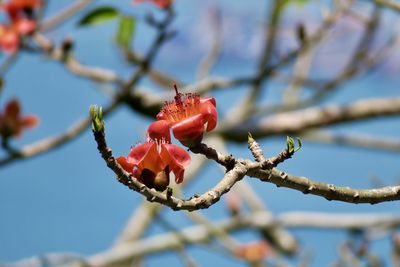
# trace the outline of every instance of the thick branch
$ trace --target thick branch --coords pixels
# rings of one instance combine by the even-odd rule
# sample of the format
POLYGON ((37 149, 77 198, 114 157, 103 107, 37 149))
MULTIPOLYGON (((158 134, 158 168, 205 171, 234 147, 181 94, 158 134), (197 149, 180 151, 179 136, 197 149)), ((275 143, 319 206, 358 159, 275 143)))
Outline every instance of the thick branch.
POLYGON ((248 172, 247 175, 264 181, 272 183, 280 187, 285 187, 297 190, 306 194, 311 194, 321 196, 329 200, 334 200, 352 203, 364 203, 375 204, 388 201, 400 200, 400 186, 390 186, 372 189, 353 189, 349 187, 342 187, 315 181, 305 177, 297 176, 288 174, 277 169, 273 169, 272 171, 254 170, 248 172))
POLYGON ((297 111, 283 113, 267 117, 255 123, 248 123, 233 128, 223 129, 220 133, 227 138, 236 141, 246 141, 248 129, 252 129, 251 132, 254 137, 264 137, 274 135, 293 133, 298 133, 308 129, 331 125, 346 122, 358 121, 378 117, 400 115, 400 97, 395 98, 386 98, 363 100, 355 102, 351 104, 342 106, 334 105, 323 107, 309 108, 297 111))

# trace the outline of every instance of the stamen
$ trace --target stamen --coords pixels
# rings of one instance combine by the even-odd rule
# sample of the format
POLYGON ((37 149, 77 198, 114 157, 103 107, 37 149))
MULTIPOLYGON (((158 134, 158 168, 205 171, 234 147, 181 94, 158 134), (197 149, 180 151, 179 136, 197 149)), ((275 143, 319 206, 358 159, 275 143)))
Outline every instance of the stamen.
POLYGON ((175 90, 176 96, 174 98, 177 105, 181 105, 182 104, 181 95, 182 97, 181 93, 179 93, 176 83, 174 83, 174 85, 173 85, 175 90))

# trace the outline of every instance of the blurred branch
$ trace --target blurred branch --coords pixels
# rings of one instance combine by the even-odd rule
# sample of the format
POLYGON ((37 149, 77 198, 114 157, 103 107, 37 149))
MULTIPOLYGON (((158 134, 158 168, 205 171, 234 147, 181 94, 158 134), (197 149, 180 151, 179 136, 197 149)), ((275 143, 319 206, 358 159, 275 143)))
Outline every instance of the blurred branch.
POLYGON ((348 122, 352 122, 380 117, 400 115, 400 98, 392 97, 390 98, 380 98, 356 101, 350 104, 341 106, 337 105, 331 105, 324 107, 314 107, 296 111, 291 111, 269 116, 256 122, 246 123, 233 128, 222 129, 218 129, 216 133, 221 133, 224 137, 234 141, 245 141, 247 138, 248 129, 252 129, 251 132, 254 137, 265 137, 275 135, 293 133, 299 133, 308 129, 348 122))
MULTIPOLYGON (((278 225, 283 227, 290 228, 329 229, 346 230, 369 229, 373 228, 384 229, 392 229, 400 226, 400 216, 387 213, 367 213, 363 214, 345 213, 335 213, 303 212, 299 211, 282 213, 273 217, 267 212, 255 212, 242 216, 238 216, 224 220, 215 222, 213 226, 226 232, 233 232, 245 229, 261 229, 278 225)), ((42 258, 65 259, 64 264, 76 262, 84 265, 87 264, 92 267, 118 266, 118 263, 127 261, 127 260, 177 248, 181 242, 175 232, 170 232, 153 236, 137 241, 124 243, 109 250, 90 256, 86 260, 73 254, 67 253, 56 253, 26 260, 20 261, 14 264, 3 264, 2 267, 37 267, 42 266, 42 258)), ((189 244, 207 243, 212 241, 214 238, 213 232, 204 225, 197 225, 183 229, 179 231, 180 236, 189 244)), ((54 262, 49 260, 48 263, 54 262)))
POLYGON ((2 60, 0 67, 0 76, 3 76, 12 65, 17 59, 19 54, 17 53, 13 53, 15 54, 9 55, 2 60))
POLYGON ((303 140, 308 140, 312 142, 331 144, 340 145, 350 146, 362 148, 381 150, 397 152, 400 152, 400 139, 393 139, 377 137, 363 135, 361 134, 337 134, 327 131, 310 131, 306 131, 300 135, 303 140))
POLYGON ((222 247, 226 248, 233 256, 239 244, 239 243, 225 231, 222 229, 214 226, 214 222, 209 221, 209 220, 198 212, 185 212, 188 217, 199 225, 202 225, 207 228, 208 231, 212 233, 212 235, 224 246, 222 247))
POLYGON ((180 243, 176 249, 184 264, 189 267, 195 267, 198 265, 197 264, 193 258, 187 253, 186 248, 187 241, 184 235, 180 235, 182 233, 160 215, 162 214, 157 214, 155 220, 156 218, 157 222, 173 233, 174 233, 176 237, 180 240, 180 243))
POLYGON ((387 7, 396 11, 400 11, 400 3, 397 2, 392 0, 374 0, 374 2, 380 5, 387 7))
POLYGON ((59 26, 65 22, 81 10, 96 0, 77 0, 71 4, 60 12, 56 14, 50 18, 40 24, 39 29, 39 31, 44 32, 46 32, 55 28, 59 26))
POLYGON ((147 73, 150 68, 152 62, 161 48, 165 41, 166 41, 173 36, 173 32, 169 32, 168 28, 173 21, 175 17, 175 13, 171 6, 166 11, 166 16, 158 25, 157 30, 158 32, 147 53, 142 62, 140 62, 139 66, 136 70, 132 75, 130 79, 124 83, 124 89, 128 92, 128 90, 136 85, 143 76, 143 75, 147 73))
POLYGON ((63 63, 66 68, 72 73, 77 75, 83 77, 93 80, 97 82, 108 82, 113 83, 122 84, 122 81, 114 71, 107 69, 96 67, 86 66, 82 64, 73 57, 70 52, 62 48, 56 48, 52 42, 43 35, 37 32, 32 38, 36 43, 45 55, 56 61, 63 63))
MULTIPOLYGON (((148 66, 147 75, 153 82, 169 90, 171 89, 171 85, 175 83, 176 83, 179 88, 181 88, 185 86, 183 82, 178 80, 178 78, 170 76, 169 74, 164 73, 159 70, 158 70, 151 66, 148 66)), ((130 50, 132 51, 127 51, 125 55, 127 61, 133 64, 140 65, 144 61, 144 57, 135 52, 136 51, 130 50)))
POLYGON ((211 37, 211 47, 209 53, 203 58, 199 64, 197 74, 197 79, 201 80, 208 76, 210 71, 217 61, 219 57, 221 51, 222 43, 222 22, 221 11, 218 7, 213 7, 208 10, 209 20, 209 30, 211 37))
MULTIPOLYGON (((252 78, 251 85, 253 85, 249 94, 242 100, 240 100, 240 105, 234 105, 235 108, 228 112, 233 115, 228 117, 219 125, 226 125, 230 127, 241 124, 245 119, 254 113, 256 100, 266 78, 272 76, 278 69, 283 67, 291 62, 295 59, 305 50, 309 50, 319 44, 320 42, 328 32, 331 27, 338 21, 349 8, 353 1, 349 1, 349 3, 343 4, 335 3, 335 8, 333 11, 326 15, 319 28, 311 35, 303 40, 299 47, 291 51, 284 56, 277 59, 277 63, 274 64, 268 60, 270 59, 260 60, 259 67, 262 69, 257 69, 256 74, 252 78)), ((264 53, 269 53, 268 43, 266 43, 266 47, 264 53)), ((276 1, 276 8, 281 8, 279 1, 276 1)))
MULTIPOLYGON (((27 145, 22 148, 18 150, 14 150, 11 154, 0 159, 0 168, 17 160, 27 159, 34 157, 50 151, 68 143, 70 141, 82 134, 86 129, 90 127, 92 121, 90 117, 88 117, 77 122, 70 127, 62 133, 58 135, 51 137, 47 137, 34 143, 27 145)), ((113 110, 117 107, 119 103, 118 101, 114 101, 107 107, 103 111, 103 115, 106 116, 113 112, 113 110)))
MULTIPOLYGON (((379 7, 375 6, 370 19, 365 21, 365 29, 363 34, 357 44, 351 57, 347 60, 348 62, 344 68, 333 78, 326 81, 315 81, 294 75, 284 80, 288 82, 309 87, 317 91, 312 95, 305 99, 299 99, 293 103, 281 104, 273 106, 270 105, 265 107, 254 107, 254 110, 259 114, 264 114, 273 112, 293 110, 307 107, 322 101, 344 83, 364 71, 371 70, 382 62, 389 49, 395 47, 396 43, 396 38, 392 38, 388 43, 384 45, 374 54, 370 51, 372 43, 378 31, 381 11, 379 7)), ((283 76, 276 70, 272 70, 272 76, 283 76)), ((306 52, 308 47, 303 47, 306 52)))
MULTIPOLYGON (((287 255, 293 255, 297 252, 298 248, 298 243, 295 237, 281 225, 275 225, 262 228, 262 227, 259 228, 261 235, 269 241, 274 248, 287 255)), ((247 182, 244 180, 239 182, 233 190, 239 194, 240 196, 249 207, 252 213, 264 212, 267 217, 268 213, 270 217, 275 217, 265 206, 263 201, 259 198, 257 194, 247 182)))
MULTIPOLYGON (((267 212, 255 212, 244 216, 236 217, 227 220, 215 222, 213 226, 226 232, 231 232, 243 229, 261 229, 278 225, 283 227, 292 228, 312 228, 337 229, 348 230, 372 228, 379 228, 390 229, 400 226, 400 216, 391 214, 376 213, 366 214, 340 214, 309 212, 289 212, 280 214, 273 217, 267 212)), ((88 264, 93 267, 100 267, 111 266, 128 258, 142 257, 143 256, 167 250, 176 249, 180 242, 179 238, 173 232, 150 237, 149 238, 134 242, 125 243, 110 250, 92 256, 88 258, 88 264)), ((186 228, 180 231, 180 235, 190 244, 204 243, 209 242, 215 238, 214 232, 204 225, 198 225, 186 228)))
POLYGON ((264 70, 267 65, 272 61, 272 57, 274 53, 275 45, 279 28, 280 21, 283 14, 285 4, 287 0, 276 0, 271 4, 270 9, 270 13, 266 13, 266 18, 269 18, 269 21, 265 23, 264 30, 264 46, 262 50, 258 64, 258 72, 257 77, 259 78, 255 80, 250 91, 249 97, 246 101, 250 104, 256 102, 262 87, 263 79, 262 80, 264 70))
POLYGON ((258 100, 259 95, 264 83, 265 79, 264 71, 271 61, 274 52, 278 29, 286 0, 277 0, 270 3, 270 5, 266 5, 270 10, 266 13, 265 18, 266 19, 263 34, 264 41, 262 50, 257 64, 257 68, 255 78, 250 85, 251 87, 245 97, 240 101, 239 105, 235 105, 235 109, 232 111, 233 115, 224 122, 230 124, 239 123, 249 116, 251 108, 258 100))

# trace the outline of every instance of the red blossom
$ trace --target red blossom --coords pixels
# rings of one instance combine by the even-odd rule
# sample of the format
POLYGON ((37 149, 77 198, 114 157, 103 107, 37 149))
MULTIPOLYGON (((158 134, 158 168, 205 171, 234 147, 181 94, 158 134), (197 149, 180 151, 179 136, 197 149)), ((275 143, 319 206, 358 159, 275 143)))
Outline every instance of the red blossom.
POLYGON ((201 141, 204 131, 208 132, 214 129, 217 123, 217 112, 215 99, 210 97, 206 98, 202 98, 196 94, 180 94, 175 84, 174 86, 176 95, 174 100, 165 104, 161 111, 157 115, 158 121, 150 125, 147 133, 150 138, 157 139, 161 137, 168 139, 170 135, 168 130, 171 128, 175 138, 179 140, 183 144, 190 147, 201 141))
POLYGON ((239 215, 242 207, 242 200, 238 194, 232 191, 230 191, 229 194, 227 194, 225 198, 225 202, 229 212, 230 212, 231 216, 235 216, 239 215))
POLYGON ((168 8, 172 5, 173 1, 174 0, 135 0, 132 2, 136 4, 146 2, 150 2, 156 5, 160 8, 164 9, 168 8))
POLYGON ((190 156, 187 151, 175 145, 161 141, 156 141, 150 140, 147 142, 139 145, 132 148, 127 158, 123 156, 117 158, 118 163, 128 172, 129 172, 139 181, 149 187, 163 192, 169 183, 169 174, 171 170, 174 174, 176 183, 180 183, 183 181, 184 171, 185 167, 190 163, 190 156))
POLYGON ((20 137, 24 128, 31 128, 37 125, 39 121, 38 117, 34 115, 21 116, 21 109, 18 100, 14 99, 6 104, 4 112, 0 114, 0 135, 5 139, 13 136, 20 137))
POLYGON ((250 243, 241 245, 236 249, 235 254, 236 256, 245 260, 249 262, 258 262, 262 261, 266 258, 274 254, 272 247, 266 242, 262 240, 250 243))
POLYGON ((21 36, 22 37, 30 34, 36 29, 37 25, 36 21, 32 18, 32 14, 34 9, 39 8, 42 4, 42 0, 12 0, 5 3, 0 4, 0 9, 4 10, 7 14, 10 20, 9 24, 4 24, 0 25, 0 48, 4 51, 11 54, 16 52, 19 49, 21 36))

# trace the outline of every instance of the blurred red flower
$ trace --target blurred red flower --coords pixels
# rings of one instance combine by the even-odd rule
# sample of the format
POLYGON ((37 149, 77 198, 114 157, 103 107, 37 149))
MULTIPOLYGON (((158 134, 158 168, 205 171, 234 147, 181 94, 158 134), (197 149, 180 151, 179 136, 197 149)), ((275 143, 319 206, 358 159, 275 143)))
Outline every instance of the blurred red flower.
POLYGON ((0 9, 4 10, 7 14, 10 20, 9 24, 0 24, 0 48, 4 51, 11 54, 16 52, 19 49, 21 37, 31 34, 36 28, 37 24, 33 16, 33 9, 38 8, 42 5, 42 0, 12 0, 5 3, 0 4, 0 9))
POLYGON ((13 136, 20 137, 24 128, 31 128, 37 125, 39 121, 38 117, 34 115, 21 116, 21 109, 18 100, 14 99, 6 104, 4 112, 0 113, 0 135, 5 139, 9 138, 9 137, 13 136))
POLYGON ((137 3, 150 2, 156 5, 160 8, 166 9, 167 8, 171 6, 173 2, 173 0, 134 0, 133 3, 137 3))
POLYGON ((273 255, 273 250, 269 244, 262 240, 261 240, 259 241, 258 241, 242 245, 239 246, 235 252, 235 255, 247 261, 252 262, 259 262, 264 260, 269 256, 273 255))

